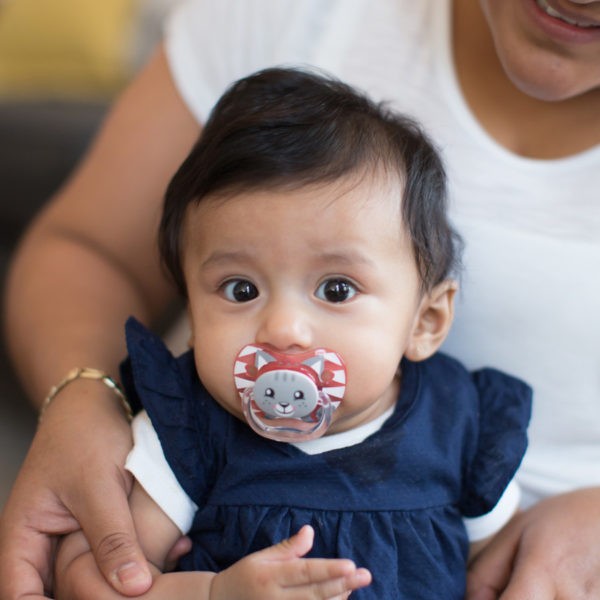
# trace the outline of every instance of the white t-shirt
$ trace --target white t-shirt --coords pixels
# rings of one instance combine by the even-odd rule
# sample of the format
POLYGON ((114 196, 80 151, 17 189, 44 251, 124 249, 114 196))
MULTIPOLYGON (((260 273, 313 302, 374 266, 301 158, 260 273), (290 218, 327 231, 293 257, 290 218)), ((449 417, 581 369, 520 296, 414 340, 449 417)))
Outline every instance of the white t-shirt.
POLYGON ((497 144, 477 122, 461 94, 452 63, 450 9, 451 0, 193 0, 182 5, 168 21, 166 43, 168 61, 178 89, 194 115, 203 123, 215 101, 232 81, 255 70, 276 64, 315 65, 422 121, 439 147, 448 168, 452 218, 466 241, 465 264, 454 327, 444 349, 472 368, 491 365, 521 377, 534 387, 534 406, 529 449, 518 475, 527 503, 540 497, 584 486, 600 485, 600 320, 597 307, 600 289, 600 147, 560 160, 535 160, 518 157, 497 144))

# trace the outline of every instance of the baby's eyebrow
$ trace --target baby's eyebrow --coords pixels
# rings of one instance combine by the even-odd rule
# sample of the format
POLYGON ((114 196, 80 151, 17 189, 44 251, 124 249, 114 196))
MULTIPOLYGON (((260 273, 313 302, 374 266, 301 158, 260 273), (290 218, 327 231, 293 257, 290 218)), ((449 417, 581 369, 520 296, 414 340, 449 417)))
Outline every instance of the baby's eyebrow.
POLYGON ((203 268, 215 266, 222 264, 246 262, 250 260, 250 254, 245 251, 220 251, 218 250, 213 252, 202 262, 201 267, 203 268))
MULTIPOLYGON (((339 250, 320 252, 315 251, 314 264, 329 267, 360 267, 370 269, 376 269, 377 265, 375 261, 366 254, 353 248, 346 248, 339 250)), ((201 269, 208 269, 233 264, 250 264, 253 260, 252 252, 246 250, 214 250, 201 264, 201 269)))
POLYGON ((349 250, 330 252, 326 252, 319 255, 319 261, 325 263, 331 263, 347 265, 357 265, 375 268, 376 264, 370 257, 354 249, 347 249, 349 250))

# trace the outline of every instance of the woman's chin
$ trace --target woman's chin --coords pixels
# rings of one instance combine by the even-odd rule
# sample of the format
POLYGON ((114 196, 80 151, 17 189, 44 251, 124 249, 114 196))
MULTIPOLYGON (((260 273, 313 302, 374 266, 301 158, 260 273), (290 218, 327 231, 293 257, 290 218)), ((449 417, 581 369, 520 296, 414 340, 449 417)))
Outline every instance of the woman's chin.
POLYGON ((531 56, 525 58, 522 54, 514 56, 502 56, 501 60, 506 74, 516 88, 526 95, 541 101, 550 102, 559 102, 580 96, 587 93, 600 90, 600 69, 597 65, 593 68, 588 69, 571 59, 558 56, 542 50, 538 50, 539 57, 537 59, 531 56), (586 74, 586 70, 590 72, 586 74))

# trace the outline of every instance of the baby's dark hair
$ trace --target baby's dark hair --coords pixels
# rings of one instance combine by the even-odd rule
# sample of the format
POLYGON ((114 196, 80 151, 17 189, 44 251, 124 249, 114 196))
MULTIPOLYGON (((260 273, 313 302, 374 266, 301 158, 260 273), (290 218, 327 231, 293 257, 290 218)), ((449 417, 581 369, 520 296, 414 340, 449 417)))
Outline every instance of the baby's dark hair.
POLYGON ((422 287, 426 292, 450 276, 460 261, 460 239, 449 223, 446 212, 446 176, 440 157, 430 140, 417 123, 374 102, 344 83, 314 71, 272 67, 235 82, 216 104, 198 141, 167 187, 159 235, 159 244, 163 262, 184 295, 186 288, 182 267, 182 227, 188 206, 208 196, 224 195, 260 189, 296 188, 312 184, 333 182, 354 174, 383 172, 397 176, 402 186, 401 211, 404 227, 409 233, 422 287))

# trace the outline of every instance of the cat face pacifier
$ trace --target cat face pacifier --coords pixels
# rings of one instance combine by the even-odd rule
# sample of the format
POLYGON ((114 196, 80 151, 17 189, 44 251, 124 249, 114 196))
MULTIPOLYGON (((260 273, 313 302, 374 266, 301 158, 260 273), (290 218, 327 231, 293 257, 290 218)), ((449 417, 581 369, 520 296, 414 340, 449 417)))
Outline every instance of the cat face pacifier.
POLYGON ((298 354, 280 353, 258 344, 245 346, 239 353, 234 366, 235 383, 240 396, 245 417, 251 427, 262 436, 278 441, 303 441, 317 438, 324 434, 330 424, 332 414, 342 400, 346 385, 346 370, 341 357, 335 352, 321 348, 298 354))

